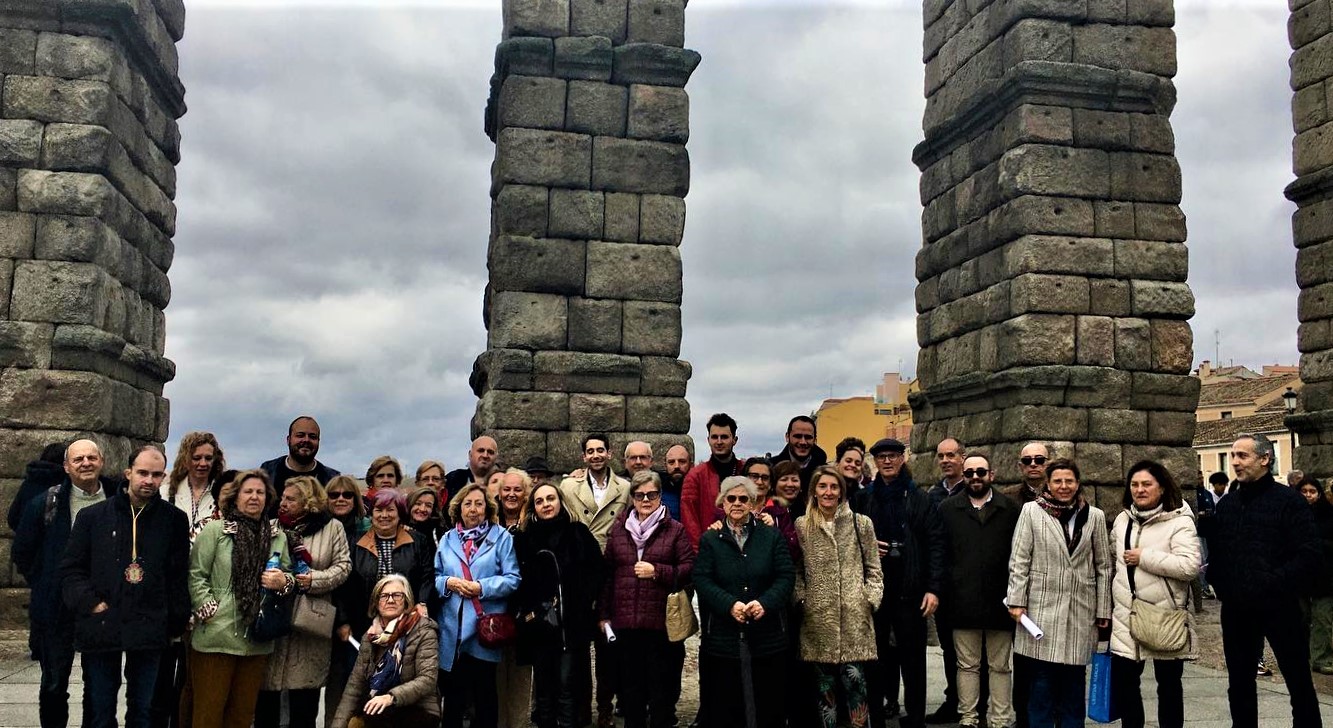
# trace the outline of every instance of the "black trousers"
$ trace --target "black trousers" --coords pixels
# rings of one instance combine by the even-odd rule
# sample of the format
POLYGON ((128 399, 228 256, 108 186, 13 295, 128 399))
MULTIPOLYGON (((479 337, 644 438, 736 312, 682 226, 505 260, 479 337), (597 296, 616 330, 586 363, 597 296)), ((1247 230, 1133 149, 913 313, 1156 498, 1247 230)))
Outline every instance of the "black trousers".
POLYGON ((187 645, 183 640, 174 642, 162 652, 152 703, 152 725, 156 728, 176 728, 180 723, 180 710, 181 694, 186 681, 186 663, 187 645))
MULTIPOLYGON (((701 678, 700 689, 701 714, 700 728, 743 728, 747 725, 745 701, 743 697, 743 683, 742 664, 740 658, 726 658, 713 655, 701 650, 699 657, 701 677, 706 671, 707 680, 701 678)), ((751 660, 751 682, 754 688, 756 724, 759 728, 779 728, 785 724, 784 701, 772 688, 784 684, 786 663, 781 655, 754 656, 751 660)))
MULTIPOLYGON (((288 697, 289 728, 314 728, 317 722, 320 700, 320 688, 288 690, 288 697)), ((281 724, 281 696, 283 691, 260 690, 258 697, 254 723, 255 728, 278 728, 281 724)))
POLYGON ((680 644, 668 642, 665 631, 626 629, 617 633, 616 654, 618 661, 617 674, 624 677, 620 684, 619 698, 626 728, 669 728, 674 725, 676 717, 676 699, 680 692, 681 673, 676 668, 673 647, 680 644))
POLYGON ((1016 715, 1015 728, 1029 728, 1029 707, 1035 660, 1015 652, 1012 656, 1012 704, 1016 715))
POLYGON ((1221 622, 1224 654, 1228 673, 1228 696, 1233 728, 1258 728, 1258 717, 1255 667, 1262 653, 1262 639, 1267 637, 1289 691, 1294 728, 1315 728, 1323 726, 1311 675, 1308 631, 1295 598, 1286 598, 1273 601, 1261 608, 1244 608, 1223 602, 1221 609, 1221 622))
POLYGON ((579 714, 588 674, 588 644, 582 644, 565 651, 555 650, 545 650, 537 655, 533 665, 533 686, 534 720, 537 728, 572 728, 583 725, 579 714))
POLYGON ((867 684, 872 726, 883 726, 886 719, 884 708, 885 701, 897 695, 900 675, 903 691, 903 705, 906 715, 899 722, 900 726, 919 726, 924 724, 926 679, 926 621, 921 613, 919 600, 894 600, 881 606, 874 616, 878 660, 868 665, 867 684))
MULTIPOLYGON (((1141 677, 1146 661, 1137 661, 1112 654, 1112 691, 1121 716, 1121 728, 1142 728, 1145 724, 1145 715, 1140 686, 1141 677)), ((1182 728, 1184 720, 1184 712, 1182 680, 1184 660, 1152 660, 1154 675, 1157 688, 1158 704, 1157 720, 1159 728, 1182 728)))
POLYGON ((37 642, 41 676, 38 693, 39 707, 39 718, 42 728, 67 728, 69 716, 69 695, 68 690, 75 654, 72 629, 66 626, 43 628, 37 642))
POLYGON ((451 671, 439 670, 437 674, 437 684, 444 703, 442 723, 443 728, 462 728, 465 714, 469 705, 473 705, 475 712, 470 724, 472 728, 496 728, 498 724, 499 709, 496 688, 496 664, 459 651, 451 671))

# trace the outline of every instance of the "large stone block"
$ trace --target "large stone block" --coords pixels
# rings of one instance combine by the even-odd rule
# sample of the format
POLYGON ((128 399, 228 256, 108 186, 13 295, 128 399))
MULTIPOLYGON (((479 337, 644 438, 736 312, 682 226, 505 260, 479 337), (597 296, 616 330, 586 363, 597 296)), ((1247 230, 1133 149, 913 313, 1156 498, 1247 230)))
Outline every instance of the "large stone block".
POLYGON ((569 94, 565 127, 568 131, 597 136, 624 136, 626 127, 628 90, 622 86, 602 82, 577 80, 569 82, 569 94))
POLYGON ((604 239, 619 242, 638 242, 640 237, 640 216, 641 196, 636 194, 607 192, 605 198, 605 220, 604 239))
POLYGON ((576 393, 569 395, 569 428, 576 431, 593 432, 618 432, 625 430, 626 416, 626 397, 621 395, 576 393))
POLYGON ((1084 314, 1090 311, 1090 291, 1088 279, 1078 276, 1035 274, 1025 274, 1015 277, 1011 284, 1011 310, 1014 314, 1037 313, 1061 313, 1084 314))
POLYGON ((1076 317, 1071 315, 1033 314, 1023 314, 1000 324, 997 344, 999 369, 1004 369, 1016 366, 1025 366, 1055 364, 1073 364, 1075 359, 1075 339, 1076 317))
POLYGON ((1189 318, 1195 313, 1193 293, 1187 284, 1166 282, 1135 280, 1130 283, 1133 306, 1133 314, 1138 317, 1189 318))
POLYGON ((7 369, 0 372, 0 427, 36 427, 75 430, 105 431, 112 424, 113 396, 110 380, 97 374, 84 372, 29 369, 7 369))
POLYGON ((604 193, 584 190, 558 189, 551 190, 549 233, 552 237, 584 239, 600 238, 604 229, 604 212, 605 206, 604 193))
POLYGON ((118 194, 107 178, 99 174, 68 172, 51 172, 36 170, 21 170, 18 176, 18 206, 21 211, 99 217, 108 216, 115 211, 118 194))
POLYGON ((1187 412, 1193 413, 1197 409, 1200 383, 1197 377, 1192 377, 1188 375, 1162 374, 1146 372, 1133 372, 1133 398, 1130 405, 1136 409, 1187 412))
POLYGON ((686 207, 684 200, 678 197, 662 195, 645 195, 642 197, 639 242, 678 246, 682 241, 685 227, 686 207))
POLYGON ((1128 409, 1096 408, 1089 411, 1089 439, 1100 442, 1125 443, 1138 443, 1147 441, 1148 413, 1140 410, 1128 409))
POLYGON ((26 76, 10 75, 4 77, 4 92, 0 110, 7 119, 30 119, 43 122, 61 122, 106 125, 111 115, 116 96, 107 82, 68 80, 43 76, 26 76))
POLYGON ((1073 62, 1116 70, 1138 71, 1170 78, 1176 75, 1176 41, 1174 31, 1169 28, 1116 25, 1093 24, 1074 27, 1073 62))
POLYGON ((0 164, 15 166, 35 166, 40 155, 43 126, 40 122, 24 119, 0 119, 0 164))
POLYGON ((533 353, 526 350, 493 348, 479 355, 474 362, 473 370, 469 383, 478 398, 489 389, 528 390, 533 389, 533 353))
POLYGON ((10 315, 10 301, 12 296, 15 265, 15 261, 11 259, 0 259, 0 318, 8 318, 10 315))
POLYGON ((533 129, 507 128, 499 132, 498 143, 499 178, 502 183, 512 183, 588 189, 592 174, 592 138, 586 135, 533 129))
POLYGON ((1007 199, 1027 194, 1093 198, 1106 198, 1110 196, 1110 161, 1106 152, 1093 149, 1081 149, 1048 145, 1030 144, 1008 150, 1000 160, 998 182, 1002 195, 1007 199))
POLYGON ((572 297, 569 302, 569 331, 568 348, 574 351, 616 353, 620 351, 622 326, 622 302, 618 300, 589 299, 578 297, 572 297))
POLYGON ((1148 438, 1151 443, 1158 445, 1172 445, 1188 447, 1192 445, 1195 432, 1196 417, 1194 413, 1188 412, 1173 412, 1153 411, 1148 413, 1148 438))
POLYGON ((548 209, 549 189, 542 187, 510 184, 501 189, 494 203, 494 209, 497 227, 500 234, 539 238, 546 237, 548 233, 548 209))
POLYGON ((652 43, 627 43, 614 49, 613 82, 621 85, 639 84, 684 87, 701 60, 701 56, 695 51, 652 43))
POLYGON ((680 255, 678 249, 670 247, 592 241, 588 244, 586 294, 590 297, 680 303, 682 294, 682 272, 680 255))
POLYGON ((1192 330, 1188 322, 1156 319, 1151 321, 1152 369, 1157 372, 1179 374, 1189 374, 1194 359, 1192 330))
POLYGON ((499 117, 501 127, 521 127, 537 129, 560 130, 564 128, 566 94, 566 81, 561 79, 531 76, 511 75, 505 79, 499 96, 499 117))
POLYGON ((514 292, 495 292, 490 299, 490 322, 488 334, 488 348, 506 348, 540 350, 563 348, 567 338, 567 299, 563 296, 538 293, 514 292))
POLYGON ((18 209, 17 194, 18 185, 17 178, 17 170, 8 168, 0 167, 0 211, 12 211, 18 209))
POLYGON ((1148 320, 1137 318, 1116 318, 1115 323, 1115 352, 1117 365, 1123 370, 1148 370, 1152 368, 1152 350, 1151 325, 1148 320))
POLYGON ((546 445, 547 433, 543 431, 502 429, 488 430, 473 430, 474 437, 484 435, 492 437, 496 440, 498 451, 505 460, 517 464, 522 464, 532 457, 539 456, 544 458, 547 456, 546 445))
POLYGON ((1120 317, 1127 316, 1131 313, 1132 307, 1129 283, 1125 281, 1113 279, 1091 279, 1090 284, 1090 312, 1095 315, 1100 315, 1120 317))
POLYGON ((1074 447, 1074 457, 1080 468, 1081 483, 1088 485, 1116 484, 1122 482, 1124 475, 1122 467, 1123 450, 1120 444, 1096 442, 1075 442, 1074 447))
POLYGON ((629 87, 629 101, 627 135, 632 138, 680 144, 685 144, 689 138, 689 95, 683 88, 636 84, 629 87))
POLYGON ((1115 276, 1124 279, 1134 279, 1176 281, 1185 281, 1188 271, 1188 248, 1180 243, 1145 240, 1116 240, 1115 245, 1115 276))
POLYGON ((536 36, 554 38, 569 35, 570 13, 570 0, 503 0, 502 7, 505 39, 515 36, 536 36))
POLYGON ((627 407, 626 428, 632 431, 682 433, 688 432, 690 425, 690 409, 687 401, 681 397, 633 396, 627 398, 627 407))
POLYGON ((1027 405, 1020 405, 1004 410, 1002 427, 1007 437, 1022 440, 1086 440, 1088 435, 1088 409, 1027 405))
POLYGON ((685 6, 688 0, 629 0, 628 29, 627 40, 632 43, 650 43, 678 47, 683 46, 685 30, 685 6))
POLYGON ((1113 318, 1100 316, 1079 316, 1077 320, 1077 335, 1076 362, 1083 365, 1100 366, 1113 366, 1115 362, 1115 324, 1113 318))
POLYGON ((1026 273, 1041 273, 1072 274, 1090 276, 1109 276, 1114 273, 1113 242, 1107 239, 1086 237, 1063 237, 1040 235, 1025 235, 1010 243, 1002 249, 1002 255, 1005 277, 1019 277, 1026 273))
POLYGON ((1107 201, 1098 201, 1094 203, 1094 212, 1096 220, 1096 234, 1101 237, 1112 238, 1133 238, 1135 234, 1134 206, 1132 202, 1113 200, 1107 201))
POLYGON ((0 212, 0 258, 20 259, 33 257, 36 229, 36 216, 29 214, 13 212, 0 212))
POLYGON ((68 79, 101 81, 112 83, 114 87, 122 88, 130 84, 129 71, 115 43, 105 38, 95 36, 58 33, 42 33, 38 36, 35 51, 37 75, 68 79))
POLYGON ((535 354, 533 362, 533 382, 535 389, 545 391, 561 391, 591 393, 637 394, 642 370, 639 357, 610 354, 561 351, 546 351, 535 354))
POLYGON ((659 142, 622 139, 598 136, 593 141, 592 189, 670 195, 683 197, 689 192, 690 166, 688 154, 684 146, 659 142))
POLYGON ((9 315, 13 320, 56 323, 80 323, 100 326, 104 322, 106 276, 93 264, 53 261, 19 261, 14 273, 13 302, 9 315))
POLYGON ((5 28, 0 30, 0 74, 32 75, 36 73, 36 65, 35 61, 37 38, 37 33, 30 29, 5 28))
POLYGON ((577 240, 543 239, 512 236, 503 236, 496 239, 491 247, 488 264, 491 286, 494 291, 520 291, 577 295, 583 293, 585 281, 586 242, 577 240))
POLYGON ((626 301, 624 305, 624 318, 622 338, 622 351, 627 354, 673 357, 679 356, 681 337, 681 314, 679 305, 644 301, 626 301))
POLYGON ((574 36, 600 36, 608 38, 615 44, 622 44, 626 38, 628 13, 628 0, 571 0, 570 34, 574 36))
POLYGON ((672 358, 645 356, 642 360, 642 376, 640 392, 645 395, 676 397, 685 397, 688 380, 692 375, 692 367, 689 362, 672 358))
POLYGON ((11 367, 43 369, 51 367, 52 342, 55 326, 49 323, 37 323, 17 321, 0 321, 0 367, 11 367))
POLYGON ((562 78, 607 81, 611 78, 613 63, 612 41, 608 38, 592 36, 593 37, 565 37, 555 39, 554 71, 556 75, 562 78))
POLYGON ((491 390, 480 397, 475 417, 475 424, 483 430, 500 429, 529 430, 559 430, 569 427, 569 395, 558 392, 522 392, 498 390, 491 390))
POLYGON ((1170 155, 1121 152, 1113 152, 1108 154, 1110 159, 1110 196, 1116 199, 1155 203, 1178 204, 1181 200, 1181 172, 1175 157, 1170 155))

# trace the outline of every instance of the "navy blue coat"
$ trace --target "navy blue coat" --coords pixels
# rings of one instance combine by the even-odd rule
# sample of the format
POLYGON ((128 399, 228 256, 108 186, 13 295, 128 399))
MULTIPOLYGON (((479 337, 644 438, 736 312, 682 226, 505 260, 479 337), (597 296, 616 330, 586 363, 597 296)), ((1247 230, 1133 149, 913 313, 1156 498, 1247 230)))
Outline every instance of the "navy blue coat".
MULTIPOLYGON (((64 608, 61 592, 59 568, 70 534, 69 500, 72 483, 67 477, 60 486, 51 524, 46 523, 46 492, 41 493, 31 499, 25 508, 12 544, 11 559, 31 588, 29 608, 31 623, 34 628, 46 628, 69 624, 68 613, 64 608)), ((118 492, 117 482, 109 478, 100 477, 103 496, 118 492)))

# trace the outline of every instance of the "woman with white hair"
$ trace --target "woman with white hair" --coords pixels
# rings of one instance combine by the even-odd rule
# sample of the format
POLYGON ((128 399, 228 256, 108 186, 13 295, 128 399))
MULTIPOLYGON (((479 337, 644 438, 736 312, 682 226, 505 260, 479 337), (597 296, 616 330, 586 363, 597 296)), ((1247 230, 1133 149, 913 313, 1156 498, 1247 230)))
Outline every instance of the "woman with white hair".
POLYGON ((754 482, 743 476, 730 476, 721 482, 716 504, 722 507, 726 517, 722 528, 702 535, 693 576, 701 612, 702 638, 699 657, 700 711, 703 728, 729 728, 746 724, 764 728, 783 724, 783 700, 754 700, 761 688, 784 684, 785 659, 776 659, 788 649, 787 629, 783 615, 793 592, 795 573, 790 553, 778 530, 758 522, 749 504, 759 496, 754 482))
POLYGON ((373 620, 371 627, 360 647, 358 657, 331 725, 336 728, 369 726, 437 728, 441 715, 437 688, 438 646, 437 626, 429 617, 423 616, 415 609, 414 588, 402 574, 392 573, 379 579, 371 591, 369 613, 373 620))

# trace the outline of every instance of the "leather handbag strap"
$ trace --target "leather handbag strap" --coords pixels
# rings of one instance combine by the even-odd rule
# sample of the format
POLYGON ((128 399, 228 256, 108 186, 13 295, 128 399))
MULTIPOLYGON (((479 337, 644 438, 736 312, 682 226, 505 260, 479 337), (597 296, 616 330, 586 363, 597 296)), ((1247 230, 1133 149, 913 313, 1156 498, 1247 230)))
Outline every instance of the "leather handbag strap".
MULTIPOLYGON (((478 617, 480 617, 485 613, 478 597, 472 597, 470 601, 471 601, 478 617)), ((466 560, 462 560, 461 563, 465 578, 469 581, 475 581, 472 576, 469 566, 466 560)))
MULTIPOLYGON (((1132 600, 1137 598, 1135 582, 1136 567, 1127 564, 1127 574, 1132 600)), ((1132 515, 1128 517, 1125 539, 1125 551, 1131 550, 1131 538, 1135 520, 1132 515)), ((1172 608, 1178 608, 1170 584, 1170 579, 1163 577, 1162 581, 1166 589, 1171 600, 1172 608)), ((1140 535, 1142 530, 1142 525, 1140 525, 1140 535)))

